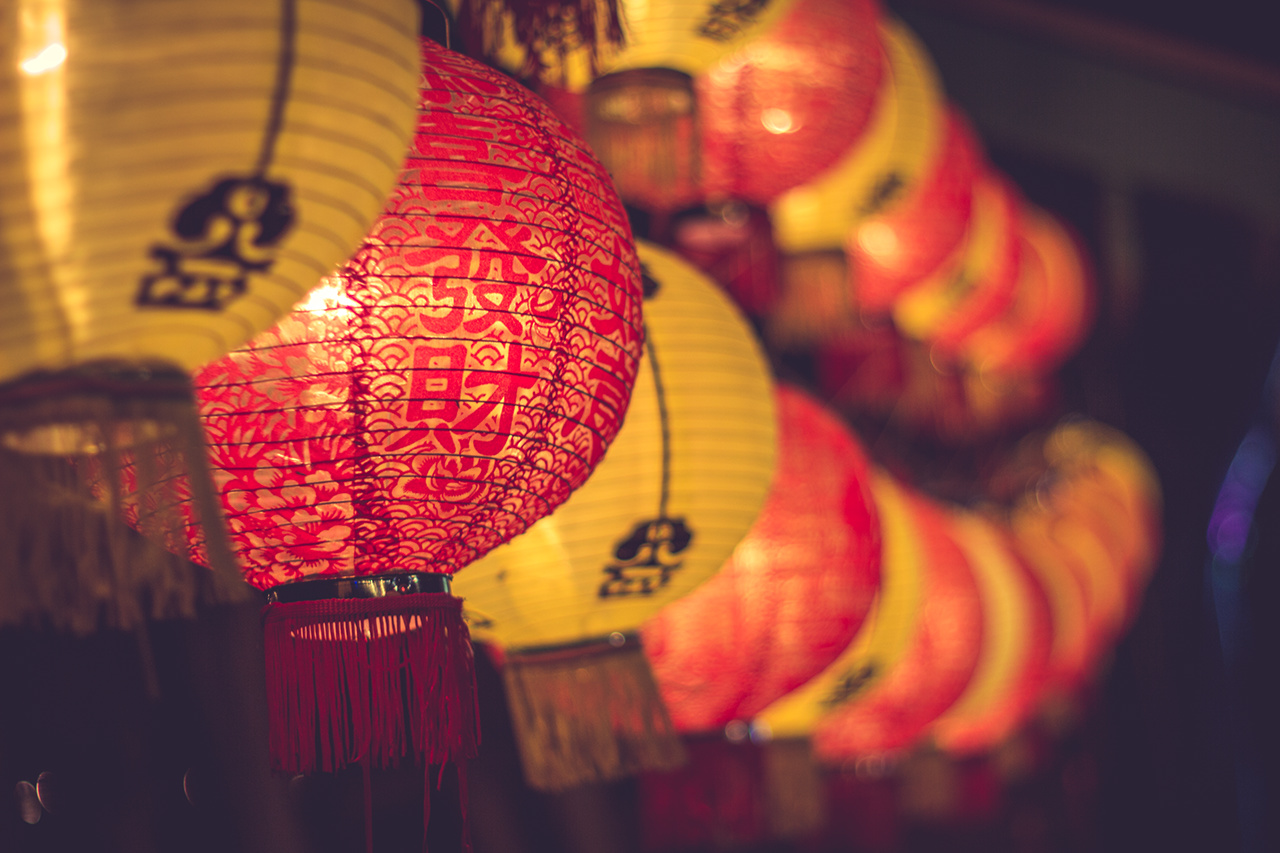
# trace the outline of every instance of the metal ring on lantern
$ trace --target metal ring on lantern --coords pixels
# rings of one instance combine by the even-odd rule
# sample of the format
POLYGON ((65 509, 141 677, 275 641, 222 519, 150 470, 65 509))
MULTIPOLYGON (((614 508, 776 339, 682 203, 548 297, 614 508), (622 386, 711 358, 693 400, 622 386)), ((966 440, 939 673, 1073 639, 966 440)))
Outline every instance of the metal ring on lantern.
POLYGON ((284 584, 268 589, 265 594, 267 602, 273 604, 332 599, 377 598, 423 593, 450 593, 450 575, 444 574, 407 572, 403 573, 354 577, 347 576, 312 579, 284 584))

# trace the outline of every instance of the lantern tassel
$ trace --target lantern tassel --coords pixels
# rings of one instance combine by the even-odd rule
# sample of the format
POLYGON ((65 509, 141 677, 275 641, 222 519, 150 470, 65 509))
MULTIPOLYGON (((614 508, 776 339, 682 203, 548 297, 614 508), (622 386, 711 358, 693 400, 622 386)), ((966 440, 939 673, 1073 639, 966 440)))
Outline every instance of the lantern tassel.
POLYGON ((824 781, 811 752, 808 738, 788 738, 769 741, 763 745, 764 780, 769 830, 773 839, 795 839, 809 836, 819 831, 826 822, 826 795, 824 781))
POLYGON ((509 653, 502 671, 526 778, 533 788, 558 792, 585 783, 615 779, 643 770, 664 770, 679 766, 685 762, 685 753, 668 715, 639 642, 630 639, 620 648, 605 642, 546 650, 509 653))
POLYGON ((0 528, 0 625, 36 624, 83 635, 105 627, 133 630, 149 618, 191 617, 198 605, 247 601, 250 593, 235 567, 216 502, 188 377, 176 368, 100 363, 64 371, 35 374, 0 388, 0 528), (214 571, 198 568, 164 546, 169 543, 179 554, 186 550, 184 507, 201 530, 202 558, 214 571), (134 521, 144 537, 131 530, 125 520, 134 521))
POLYGON ((563 69, 565 57, 573 50, 587 50, 592 73, 596 73, 599 48, 602 44, 615 47, 625 42, 619 0, 464 0, 459 11, 460 22, 470 44, 490 58, 496 55, 506 36, 508 26, 517 43, 526 50, 525 66, 520 73, 539 81, 547 75, 546 57, 554 55, 563 69))
POLYGON ((332 772, 357 762, 368 761, 376 768, 388 768, 408 757, 423 765, 459 764, 476 754, 479 738, 474 669, 469 635, 461 614, 461 600, 444 593, 420 593, 376 598, 325 599, 267 605, 264 616, 270 754, 274 767, 288 773, 332 772))

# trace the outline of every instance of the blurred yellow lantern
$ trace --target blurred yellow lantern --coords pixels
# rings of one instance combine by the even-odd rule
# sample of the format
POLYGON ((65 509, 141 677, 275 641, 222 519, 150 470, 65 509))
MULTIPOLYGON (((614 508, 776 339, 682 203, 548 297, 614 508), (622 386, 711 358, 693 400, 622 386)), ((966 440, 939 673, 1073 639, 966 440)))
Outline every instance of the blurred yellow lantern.
POLYGON ((641 624, 666 604, 688 592, 717 571, 752 524, 765 499, 773 473, 775 432, 773 395, 767 362, 747 323, 717 287, 688 264, 664 250, 642 243, 639 252, 646 274, 646 350, 624 425, 592 477, 556 512, 475 563, 455 580, 455 593, 464 597, 473 635, 505 650, 504 674, 527 777, 536 788, 559 789, 593 779, 613 778, 644 767, 670 766, 680 758, 678 743, 654 738, 670 728, 635 635, 641 624))
MULTIPOLYGON (((419 60, 417 3, 395 0, 373 6, 348 0, 221 0, 213 4, 152 0, 17 0, 0 6, 0 289, 5 305, 0 327, 0 474, 7 483, 54 478, 42 498, 25 494, 5 505, 3 538, 27 537, 20 548, 43 554, 41 538, 86 540, 63 549, 68 562, 99 563, 97 529, 106 513, 67 493, 75 477, 56 457, 99 453, 108 469, 115 450, 162 441, 154 474, 165 480, 177 458, 199 468, 199 435, 184 371, 220 355, 276 321, 323 276, 352 252, 379 211, 401 165, 416 113, 419 60), (47 519, 79 500, 81 531, 55 530, 47 519)), ((62 597, 47 566, 31 566, 22 600, 11 602, 0 620, 40 615, 62 597)))

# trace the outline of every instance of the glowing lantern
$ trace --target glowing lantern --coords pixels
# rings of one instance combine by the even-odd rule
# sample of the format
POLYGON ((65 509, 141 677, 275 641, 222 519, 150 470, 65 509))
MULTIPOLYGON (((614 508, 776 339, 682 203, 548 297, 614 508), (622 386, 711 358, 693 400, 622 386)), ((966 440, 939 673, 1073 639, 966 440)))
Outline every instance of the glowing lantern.
POLYGON ((645 648, 676 728, 684 732, 717 732, 733 721, 749 721, 767 705, 817 674, 846 647, 868 615, 880 580, 880 527, 868 488, 867 463, 855 439, 837 418, 801 392, 782 385, 778 390, 779 447, 774 485, 758 519, 721 571, 695 592, 667 606, 644 627, 645 648))
POLYGON ((851 263, 850 278, 860 309, 866 314, 882 314, 890 311, 897 296, 936 272, 961 243, 971 217, 974 181, 981 159, 978 143, 963 116, 953 106, 947 114, 942 141, 924 174, 900 196, 858 224, 845 240, 851 263))
POLYGON ((1043 694, 1053 639, 1052 612, 1044 591, 1035 576, 1008 543, 1007 532, 986 516, 970 513, 958 513, 952 516, 953 533, 976 576, 983 609, 983 647, 972 677, 957 701, 930 726, 930 733, 937 745, 950 752, 965 754, 988 749, 1004 739, 1026 720, 1043 694))
MULTIPOLYGON (((872 667, 856 689, 840 699, 818 723, 813 735, 813 750, 824 763, 839 765, 851 759, 901 751, 915 744, 930 723, 954 703, 965 689, 977 664, 983 636, 983 617, 979 593, 972 568, 952 537, 942 510, 920 495, 904 494, 896 499, 904 503, 896 511, 907 513, 906 525, 885 523, 885 575, 893 573, 896 560, 919 559, 923 568, 919 605, 911 622, 911 636, 902 652, 879 671, 872 667)), ((884 477, 877 479, 874 491, 884 519, 890 514, 882 497, 884 477)), ((881 661, 868 661, 868 668, 881 661)))
POLYGON ((711 735, 689 740, 690 766, 677 772, 644 774, 641 783, 642 806, 646 811, 646 831, 656 843, 664 837, 687 845, 722 836, 742 841, 755 840, 780 823, 766 793, 780 790, 766 778, 782 772, 794 784, 793 771, 807 756, 775 751, 753 756, 746 740, 750 721, 760 710, 819 672, 847 646, 868 615, 880 578, 880 526, 868 487, 867 463, 855 439, 838 419, 803 393, 782 385, 777 392, 779 445, 775 482, 758 520, 721 571, 699 589, 666 607, 643 628, 645 647, 676 729, 686 734, 711 735), (741 770, 729 779, 720 772, 726 763, 741 770))
POLYGON ((62 548, 58 572, 50 565, 6 560, 5 571, 19 574, 0 620, 41 617, 91 628, 101 607, 116 611, 107 620, 128 626, 147 614, 130 596, 168 602, 192 595, 174 575, 145 576, 127 554, 105 511, 118 495, 75 497, 81 508, 68 506, 67 484, 96 468, 85 464, 71 472, 56 456, 98 454, 108 469, 120 449, 153 456, 156 483, 178 470, 200 470, 199 434, 185 370, 222 354, 271 324, 356 246, 385 201, 412 131, 418 70, 418 4, 396 0, 376 9, 354 2, 228 0, 215 3, 175 3, 156 0, 70 0, 8 4, 0 15, 0 153, 0 291, 6 305, 0 330, 0 460, 6 482, 46 481, 5 506, 2 539, 29 553, 62 548), (71 512, 74 531, 51 526, 48 518, 71 512), (98 560, 102 550, 117 551, 113 560, 98 560))
POLYGON ((646 350, 624 425, 592 478, 552 515, 471 566, 457 584, 475 635, 504 649, 503 673, 527 777, 535 788, 556 790, 649 768, 675 766, 683 757, 637 639, 640 625, 661 608, 699 585, 718 570, 750 527, 764 501, 772 477, 775 440, 773 398, 767 362, 748 325, 716 286, 674 255, 642 243, 639 254, 646 274, 646 350))
POLYGON ((851 701, 894 669, 909 646, 920 612, 929 562, 913 524, 910 498, 903 488, 879 471, 871 479, 871 490, 882 531, 882 567, 878 593, 866 623, 850 644, 823 671, 761 710, 755 724, 773 740, 810 737, 822 716, 851 701))
POLYGON ((426 41, 418 132, 390 203, 357 256, 278 326, 198 373, 197 388, 222 502, 246 579, 270 600, 265 616, 272 760, 288 772, 331 770, 358 760, 384 766, 407 754, 431 764, 458 759, 474 750, 472 662, 459 600, 447 594, 451 574, 552 510, 587 478, 621 423, 641 351, 639 270, 623 211, 597 161, 540 101, 498 73, 426 41))
POLYGON ((879 34, 886 62, 872 115, 863 133, 851 142, 839 161, 809 182, 786 191, 769 205, 779 247, 787 253, 844 248, 853 227, 901 199, 926 172, 941 146, 944 133, 941 92, 936 74, 923 47, 903 24, 891 21, 880 25, 879 34))
POLYGON ((784 191, 807 182, 838 160, 849 143, 863 132, 872 112, 884 64, 878 36, 876 0, 796 0, 794 6, 771 28, 694 79, 699 108, 704 193, 711 199, 732 198, 763 205, 784 191))
POLYGON ((906 335, 929 342, 940 357, 953 358, 967 337, 1006 310, 1014 299, 1021 245, 1018 191, 1008 180, 989 170, 980 175, 974 188, 973 211, 967 235, 954 257, 939 272, 910 287, 896 301, 893 308, 893 320, 906 335))
POLYGON ((1007 310, 996 319, 974 332, 961 347, 961 356, 978 370, 988 374, 1037 374, 1050 372, 1075 350, 1088 332, 1093 312, 1093 286, 1085 255, 1067 229, 1050 214, 1028 206, 1023 209, 1021 219, 1022 245, 1014 300, 1007 310))

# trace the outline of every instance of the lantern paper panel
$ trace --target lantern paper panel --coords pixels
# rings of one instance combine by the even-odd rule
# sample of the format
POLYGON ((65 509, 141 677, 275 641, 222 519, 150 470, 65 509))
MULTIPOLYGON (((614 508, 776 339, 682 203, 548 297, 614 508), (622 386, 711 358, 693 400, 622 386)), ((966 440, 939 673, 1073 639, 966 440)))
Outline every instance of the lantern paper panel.
MULTIPOLYGON (((661 68, 695 75, 776 24, 797 0, 754 0, 745 3, 716 0, 616 0, 622 31, 622 40, 609 36, 611 18, 601 0, 585 0, 577 5, 588 13, 574 12, 572 2, 557 5, 562 16, 555 26, 517 31, 521 0, 500 3, 489 0, 449 0, 451 7, 465 10, 484 35, 483 48, 499 65, 513 73, 531 76, 579 92, 600 76, 627 70, 661 68), (594 26, 594 32, 578 30, 594 26)), ((523 4, 536 9, 541 3, 523 4)))
POLYGON ((847 427, 808 395, 788 386, 778 387, 779 445, 775 483, 756 523, 719 573, 695 592, 667 606, 647 623, 641 636, 676 728, 683 732, 716 732, 732 721, 748 721, 763 708, 821 671, 846 647, 868 616, 880 579, 880 537, 878 516, 870 494, 865 456, 847 427))
MULTIPOLYGON (((910 525, 900 529, 918 544, 924 574, 919 606, 908 645, 894 662, 822 717, 813 733, 814 751, 824 763, 837 766, 863 757, 898 753, 912 746, 922 737, 929 724, 954 703, 965 690, 978 662, 983 636, 983 611, 974 571, 951 534, 944 510, 921 495, 908 492, 903 497, 910 525)), ((886 572, 893 571, 887 557, 893 547, 892 528, 886 527, 886 572)))
POLYGON ((790 188, 805 183, 837 161, 851 140, 859 138, 871 116, 884 67, 877 26, 878 4, 875 0, 797 0, 777 24, 695 78, 694 86, 699 104, 704 191, 710 199, 736 199, 763 205, 790 188))
POLYGON ((757 716, 755 724, 772 739, 810 738, 822 717, 855 700, 894 670, 907 650, 921 615, 930 556, 912 518, 911 498, 905 488, 882 471, 875 471, 869 480, 883 539, 879 590, 866 623, 841 654, 813 678, 768 705, 757 716))
POLYGON ((642 242, 639 252, 645 275, 645 352, 625 423, 592 478, 553 514, 471 566, 454 588, 465 600, 474 635, 504 648, 503 672, 527 778, 535 788, 552 790, 678 763, 682 756, 636 636, 641 624, 661 608, 698 586, 720 568, 758 515, 772 479, 775 450, 774 406, 768 364, 747 323, 715 285, 675 255, 642 242))
POLYGON ((0 35, 0 181, 6 188, 0 218, 7 309, 0 325, 0 380, 102 359, 168 363, 189 368, 217 357, 271 324, 354 249, 387 198, 413 127, 419 66, 417 4, 404 0, 385 3, 229 0, 212 3, 74 1, 19 10, 11 5, 0 35))
POLYGON ((450 574, 549 512, 584 481, 621 425, 642 350, 640 274, 625 214, 599 163, 541 101, 499 73, 424 40, 420 123, 398 185, 361 251, 280 324, 197 374, 199 399, 221 497, 245 578, 273 599, 264 619, 271 684, 272 752, 277 765, 295 772, 339 767, 361 756, 388 764, 409 753, 429 763, 456 759, 472 750, 470 654, 458 599, 445 595, 450 574))
POLYGON ((917 37, 898 21, 883 21, 878 29, 887 67, 883 70, 876 105, 863 133, 851 142, 839 161, 807 183, 786 191, 769 205, 781 251, 791 252, 844 248, 854 226, 896 202, 921 179, 942 144, 944 128, 943 98, 937 74, 917 37))

